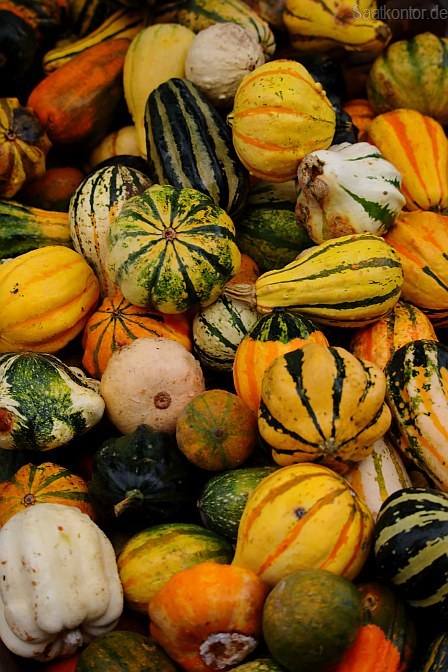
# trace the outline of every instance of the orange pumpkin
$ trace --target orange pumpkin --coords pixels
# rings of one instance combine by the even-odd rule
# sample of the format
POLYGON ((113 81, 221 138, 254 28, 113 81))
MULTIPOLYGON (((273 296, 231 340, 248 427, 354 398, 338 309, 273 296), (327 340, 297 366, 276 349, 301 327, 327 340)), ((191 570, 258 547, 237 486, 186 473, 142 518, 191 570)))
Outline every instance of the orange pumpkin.
POLYGON ((218 471, 235 468, 241 465, 251 454, 256 444, 258 433, 258 425, 256 417, 242 401, 239 397, 225 390, 218 389, 206 391, 198 395, 189 402, 178 418, 176 428, 176 439, 179 448, 192 463, 205 470, 218 471))
POLYGON ((246 254, 242 253, 241 256, 241 264, 239 270, 225 285, 228 286, 235 284, 255 284, 256 281, 260 274, 259 268, 256 263, 251 257, 246 254))
POLYGON ((30 506, 41 503, 54 503, 77 507, 92 518, 96 517, 93 508, 89 501, 88 488, 86 481, 62 466, 49 462, 45 462, 37 466, 31 463, 23 466, 8 480, 0 484, 0 526, 4 525, 12 516, 30 506))
POLYGON ((191 317, 184 314, 169 315, 160 313, 158 310, 135 306, 125 299, 118 289, 114 296, 105 297, 98 309, 92 315, 86 324, 83 334, 82 343, 84 350, 82 362, 83 366, 90 375, 99 379, 102 375, 112 354, 119 349, 138 338, 165 337, 180 342, 188 351, 192 351, 191 330, 191 317))
POLYGON ((366 141, 368 133, 367 132, 369 125, 375 115, 372 105, 367 99, 362 99, 358 98, 347 101, 343 106, 344 111, 349 114, 355 127, 358 129, 358 142, 366 141))
POLYGON ((263 608, 269 588, 252 570, 236 566, 211 562, 205 562, 177 573, 167 581, 151 600, 149 605, 150 631, 153 638, 183 669, 192 672, 214 672, 227 669, 236 665, 255 649, 261 637, 263 608))

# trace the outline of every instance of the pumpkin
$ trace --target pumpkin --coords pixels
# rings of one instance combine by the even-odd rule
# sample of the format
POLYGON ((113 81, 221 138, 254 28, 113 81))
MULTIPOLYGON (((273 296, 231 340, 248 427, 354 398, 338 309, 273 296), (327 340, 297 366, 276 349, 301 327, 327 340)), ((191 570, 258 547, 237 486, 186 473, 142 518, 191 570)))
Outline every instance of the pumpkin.
POLYGON ((100 290, 98 281, 92 270, 83 257, 68 247, 56 245, 48 245, 20 255, 0 266, 0 352, 7 352, 24 350, 51 353, 59 351, 81 332, 89 316, 96 307, 100 290))
POLYGON ((0 197, 12 198, 26 182, 44 173, 46 169, 46 157, 51 146, 49 139, 37 118, 29 108, 21 106, 17 98, 0 98, 0 197))
POLYGON ((232 128, 234 146, 241 161, 252 174, 260 179, 276 182, 283 182, 294 178, 299 164, 305 155, 313 151, 329 147, 335 131, 335 112, 321 85, 316 83, 304 66, 295 61, 286 59, 276 59, 259 67, 254 71, 244 77, 235 95, 233 109, 227 118, 232 128))
POLYGON ((391 414, 385 402, 386 382, 383 372, 373 364, 358 359, 341 347, 330 347, 316 343, 306 343, 301 347, 276 358, 263 377, 261 399, 258 416, 259 431, 263 439, 271 446, 274 460, 283 466, 299 462, 315 461, 327 457, 344 462, 362 459, 372 452, 372 443, 382 437, 389 427, 391 420, 391 414))
POLYGON ((261 637, 262 611, 269 587, 250 569, 212 562, 204 562, 189 568, 179 571, 166 582, 152 598, 149 604, 150 632, 155 641, 185 670, 193 672, 209 672, 234 666, 255 649, 261 637))
POLYGON ((406 199, 406 210, 431 210, 442 213, 448 206, 448 142, 442 126, 436 120, 415 110, 405 109, 398 109, 378 115, 373 119, 368 128, 368 141, 377 146, 384 158, 392 163, 402 176, 401 190, 406 199))
POLYGON ((74 193, 85 177, 84 173, 78 168, 74 166, 62 166, 60 167, 49 167, 42 176, 40 176, 25 184, 20 191, 17 197, 20 203, 49 211, 68 212, 70 200, 74 193))
POLYGON ((367 90, 368 98, 377 114, 400 108, 416 110, 435 119, 444 126, 448 123, 448 82, 445 78, 446 72, 446 56, 448 48, 448 38, 439 37, 431 32, 422 32, 410 38, 393 42, 378 56, 369 71, 367 82, 367 90))
POLYGON ((298 223, 306 229, 311 239, 317 244, 335 238, 352 234, 368 232, 382 236, 392 225, 405 203, 405 197, 400 193, 401 175, 391 163, 383 159, 376 147, 366 142, 353 144, 345 143, 330 146, 329 150, 316 151, 307 155, 298 167, 298 177, 299 191, 296 206, 296 215, 298 223))
POLYGON ((65 468, 51 462, 44 462, 39 465, 27 464, 23 466, 8 480, 0 484, 0 526, 4 525, 14 514, 30 506, 44 502, 63 504, 69 506, 75 506, 94 519, 95 513, 89 499, 87 483, 84 479, 65 468))
POLYGON ((418 211, 400 214, 394 226, 385 237, 386 241, 395 249, 400 258, 404 276, 401 297, 423 311, 435 327, 440 327, 448 324, 448 261, 446 257, 446 251, 448 243, 448 216, 426 211, 418 211))
POLYGON ((264 374, 276 357, 298 348, 310 341, 328 345, 325 335, 310 321, 297 314, 281 309, 276 309, 271 313, 260 317, 237 347, 233 364, 233 380, 237 394, 252 411, 257 411, 261 398, 261 385, 264 374))
POLYGON ((118 288, 113 296, 106 296, 95 312, 91 315, 84 328, 82 338, 83 354, 82 365, 91 376, 100 379, 112 354, 137 338, 165 337, 180 342, 187 350, 191 351, 193 347, 191 337, 191 321, 186 314, 168 315, 156 310, 143 307, 135 306, 125 299, 118 288))
POLYGON ((75 507, 52 503, 43 503, 23 510, 12 516, 0 530, 0 557, 3 578, 0 588, 0 636, 5 645, 14 653, 23 657, 46 661, 75 652, 77 648, 97 636, 114 628, 123 609, 123 596, 113 548, 103 531, 85 514, 75 507))
POLYGON ((184 408, 177 419, 176 430, 176 440, 179 448, 189 461, 202 469, 213 471, 219 471, 236 468, 248 459, 255 447, 258 435, 257 419, 239 397, 225 390, 216 389, 206 391, 194 397, 184 408))
POLYGON ((255 488, 245 506, 239 526, 235 554, 232 564, 252 569, 272 587, 292 572, 299 569, 324 569, 352 580, 358 575, 368 556, 374 525, 372 516, 366 505, 339 474, 324 466, 313 464, 295 464, 275 471, 262 480, 255 488))
POLYGON ((345 578, 323 570, 310 569, 293 571, 274 586, 267 598, 263 612, 263 635, 270 653, 289 672, 313 672, 324 669, 340 660, 344 653, 355 640, 362 621, 362 609, 361 596, 352 582, 345 578))
POLYGON ((178 189, 169 185, 154 185, 141 194, 127 201, 110 227, 108 265, 111 276, 119 286, 125 298, 136 305, 154 307, 168 314, 184 312, 189 308, 209 305, 217 299, 226 283, 239 269, 241 255, 236 245, 234 224, 228 215, 207 196, 194 189, 178 189))
POLYGON ((350 99, 343 104, 343 110, 349 114, 353 124, 358 131, 358 141, 363 142, 367 140, 368 131, 368 127, 375 114, 371 104, 367 99, 357 98, 359 99, 350 99))

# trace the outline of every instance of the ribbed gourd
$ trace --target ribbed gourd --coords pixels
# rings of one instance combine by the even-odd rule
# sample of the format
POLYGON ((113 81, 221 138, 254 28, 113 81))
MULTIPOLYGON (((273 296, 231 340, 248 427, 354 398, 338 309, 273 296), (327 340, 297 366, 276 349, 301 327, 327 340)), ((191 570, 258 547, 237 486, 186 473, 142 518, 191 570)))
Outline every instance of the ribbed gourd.
POLYGON ((153 306, 162 312, 170 314, 183 312, 190 308, 209 305, 217 299, 227 281, 239 270, 241 256, 235 241, 235 227, 230 217, 207 196, 194 189, 178 189, 169 185, 153 185, 142 194, 129 200, 111 225, 109 239, 108 269, 124 296, 132 303, 139 306, 153 306))

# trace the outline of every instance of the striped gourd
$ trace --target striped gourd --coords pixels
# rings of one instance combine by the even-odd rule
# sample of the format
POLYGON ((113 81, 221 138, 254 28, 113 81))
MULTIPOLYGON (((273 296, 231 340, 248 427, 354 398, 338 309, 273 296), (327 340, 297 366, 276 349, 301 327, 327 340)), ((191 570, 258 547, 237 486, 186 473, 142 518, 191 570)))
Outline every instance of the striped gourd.
POLYGON ((311 464, 300 464, 279 469, 261 481, 256 487, 247 502, 240 522, 233 564, 250 568, 270 585, 276 584, 286 575, 297 569, 322 569, 353 579, 357 576, 368 556, 373 530, 373 519, 367 507, 342 477, 324 466, 311 464))
POLYGON ((72 247, 67 212, 50 211, 25 205, 16 201, 5 199, 0 199, 0 258, 2 259, 14 257, 38 248, 50 245, 59 245, 72 247))
POLYGON ((409 343, 395 352, 386 367, 387 393, 388 402, 399 428, 405 439, 403 449, 407 457, 414 461, 434 482, 442 491, 448 491, 448 348, 439 342, 426 340, 417 340, 409 343))
POLYGON ((241 286, 225 290, 229 295, 251 301, 255 299, 258 312, 267 313, 280 306, 301 314, 319 323, 343 327, 361 326, 377 320, 388 313, 399 299, 403 278, 400 257, 390 244, 377 236, 368 233, 351 235, 328 241, 311 249, 283 268, 265 273, 259 277, 254 287, 241 286))
POLYGON ((155 23, 179 23, 186 26, 197 33, 207 27, 215 23, 232 22, 242 26, 256 41, 260 42, 267 57, 272 56, 276 47, 274 35, 268 23, 246 3, 242 0, 175 0, 170 2, 158 3, 155 14, 155 23))
POLYGON ((207 196, 193 189, 178 189, 169 185, 155 185, 126 203, 110 227, 108 266, 112 276, 127 299, 136 305, 153 306, 162 312, 169 314, 183 312, 192 307, 210 305, 218 298, 225 284, 239 270, 241 255, 235 243, 235 227, 230 217, 207 196))
POLYGON ((260 181, 251 186, 247 200, 245 209, 237 227, 237 242, 241 251, 251 256, 258 265, 261 272, 281 268, 295 259, 300 252, 314 244, 303 227, 297 225, 295 214, 295 209, 297 198, 295 182, 291 180, 286 182, 277 183, 260 181))
POLYGON ((420 666, 417 672, 445 672, 448 668, 448 632, 444 632, 437 635, 429 644, 426 651, 420 666))
POLYGON ((415 608, 427 610, 428 614, 447 617, 448 601, 448 584, 446 579, 448 571, 448 556, 447 552, 448 534, 448 497, 443 493, 433 489, 412 487, 400 490, 391 495, 382 506, 376 524, 374 538, 374 552, 377 569, 381 576, 395 585, 405 599, 415 608))
POLYGON ((18 512, 30 506, 44 502, 61 504, 78 507, 81 511, 94 519, 94 511, 89 499, 87 484, 85 480, 68 469, 51 462, 44 462, 38 465, 30 464, 24 465, 8 480, 0 484, 0 526, 4 525, 8 519, 18 512))
POLYGON ((393 164, 402 175, 402 184, 401 189, 406 199, 406 210, 433 210, 442 213, 448 206, 448 142, 441 124, 435 120, 415 110, 398 109, 378 115, 373 119, 368 128, 368 139, 380 149, 382 155, 393 164))
POLYGON ((168 184, 177 188, 193 188, 207 195, 233 218, 239 215, 245 204, 249 186, 248 174, 238 159, 233 146, 231 134, 227 125, 206 98, 194 84, 183 78, 172 78, 152 91, 147 99, 145 111, 146 144, 149 175, 155 184, 168 184))
POLYGON ((424 312, 434 326, 439 327, 448 325, 448 259, 446 253, 448 249, 448 216, 426 211, 419 211, 400 214, 391 230, 386 234, 385 239, 396 251, 400 258, 404 277, 401 295, 403 299, 412 303, 424 312))
POLYGON ((132 40, 144 26, 144 11, 140 9, 121 8, 108 17, 98 28, 84 37, 64 45, 55 47, 46 53, 43 58, 42 63, 44 71, 47 74, 55 70, 67 62, 80 53, 97 44, 112 39, 127 38, 132 40))
POLYGON ((411 303, 400 300, 387 315, 371 324, 357 329, 354 333, 350 343, 350 350, 355 356, 372 362, 383 369, 394 352, 402 346, 411 341, 421 339, 438 340, 432 325, 424 313, 411 303))
POLYGON ((121 164, 118 164, 97 169, 85 178, 76 190, 70 202, 68 218, 73 245, 77 252, 82 255, 93 269, 99 281, 102 296, 112 295, 116 288, 106 269, 106 260, 108 252, 107 239, 111 223, 120 211, 125 202, 130 198, 139 194, 151 185, 151 180, 141 172, 121 164))
POLYGON ((233 365, 233 381, 238 395, 252 411, 257 411, 261 397, 261 385, 264 374, 275 358, 287 352, 294 350, 310 341, 328 345, 325 335, 310 321, 297 314, 280 309, 260 317, 237 347, 233 365))
POLYGON ((321 84, 316 82, 304 66, 295 60, 277 59, 260 66, 242 79, 235 95, 233 109, 227 119, 232 128, 233 142, 239 159, 253 175, 262 180, 284 182, 295 178, 299 162, 311 151, 328 148, 334 135, 336 122, 334 109, 321 84))
POLYGON ((143 670, 147 672, 176 672, 176 668, 171 659, 153 640, 136 631, 122 629, 116 629, 96 637, 83 649, 76 664, 76 672, 89 672, 93 669, 97 672, 113 672, 117 671, 136 672, 143 670))
POLYGON ((229 563, 233 556, 233 548, 229 541, 212 531, 195 524, 185 523, 167 523, 160 525, 152 526, 132 536, 125 544, 117 560, 119 573, 127 605, 132 609, 146 615, 150 599, 175 573, 203 562, 210 561, 221 563, 229 563))
POLYGON ((258 319, 258 314, 254 308, 249 306, 244 302, 221 295, 212 305, 200 309, 193 320, 193 331, 194 353, 202 364, 213 370, 220 371, 231 371, 237 349, 243 338, 258 319))
POLYGON ((261 399, 258 415, 259 430, 262 437, 272 448, 273 459, 282 466, 300 462, 319 461, 327 457, 342 463, 361 460, 372 452, 372 444, 384 435, 390 426, 391 414, 385 402, 386 381, 383 372, 374 365, 356 358, 343 348, 327 346, 310 342, 297 349, 276 358, 262 378, 261 399))
POLYGON ((374 442, 371 454, 359 462, 354 464, 344 476, 358 495, 366 503, 374 518, 376 519, 383 502, 395 491, 411 486, 412 484, 402 460, 399 454, 388 441, 386 436, 374 442))

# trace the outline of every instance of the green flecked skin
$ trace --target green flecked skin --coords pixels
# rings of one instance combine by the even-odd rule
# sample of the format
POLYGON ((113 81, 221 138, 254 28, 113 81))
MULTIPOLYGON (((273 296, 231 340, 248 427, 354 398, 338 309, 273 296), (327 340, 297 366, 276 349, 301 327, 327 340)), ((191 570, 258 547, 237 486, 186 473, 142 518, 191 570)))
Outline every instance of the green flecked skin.
POLYGON ((293 572, 275 586, 267 597, 263 612, 263 635, 271 655, 290 672, 313 672, 338 663, 346 651, 355 640, 362 621, 362 601, 360 593, 352 582, 343 577, 324 570, 298 570, 293 572))
POLYGON ((237 226, 237 240, 240 250, 252 258, 257 264, 261 272, 281 268, 294 260, 300 252, 314 245, 306 230, 298 223, 294 212, 297 198, 296 188, 293 180, 283 183, 259 182, 251 188, 244 213, 237 226))
POLYGON ((138 306, 152 306, 167 314, 181 313, 191 308, 210 305, 219 297, 225 284, 240 269, 241 255, 235 241, 235 228, 231 218, 206 195, 194 189, 180 189, 167 185, 154 185, 140 195, 128 200, 110 226, 108 265, 111 276, 119 286, 126 299, 138 306))
POLYGON ((55 356, 41 353, 26 352, 22 353, 5 353, 0 355, 0 417, 3 431, 0 435, 0 448, 34 450, 48 450, 65 444, 75 437, 85 432, 100 420, 104 411, 104 401, 90 380, 85 377, 81 378, 55 356))
POLYGON ((123 631, 115 630, 95 638, 82 652, 74 672, 176 672, 176 668, 169 657, 165 654, 163 650, 148 637, 131 631, 123 631))
POLYGON ((284 668, 278 663, 274 659, 268 658, 261 658, 243 664, 236 667, 232 668, 233 672, 284 672, 284 668))
POLYGON ((264 467, 247 467, 223 472, 211 478, 206 484, 202 491, 198 501, 198 506, 203 522, 206 527, 235 541, 237 537, 239 524, 247 501, 256 486, 266 477, 278 468, 266 466, 264 467))

